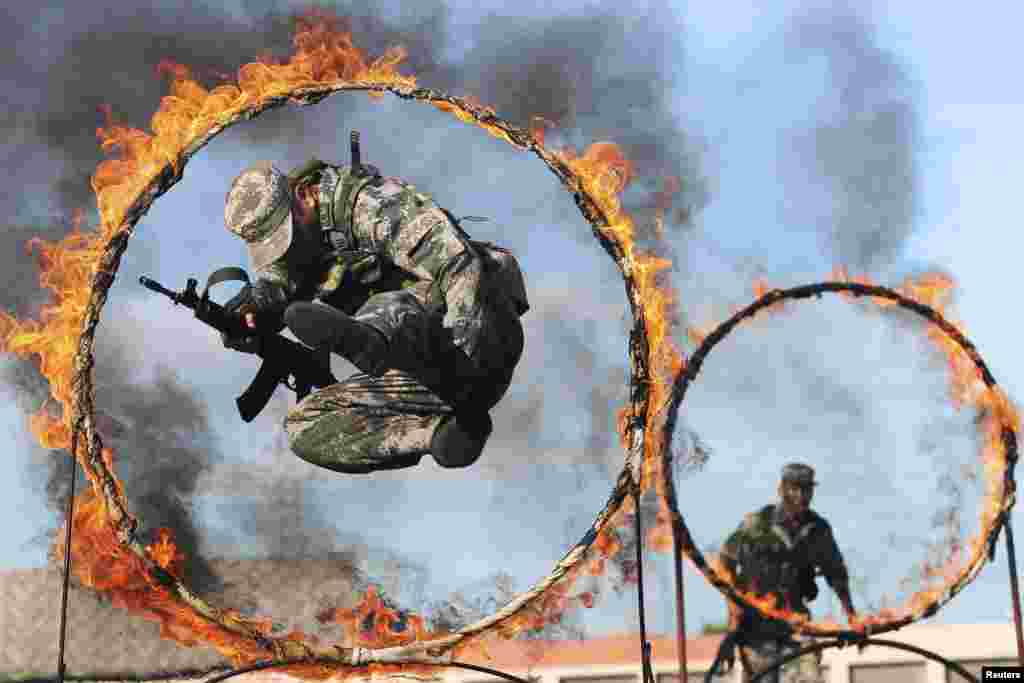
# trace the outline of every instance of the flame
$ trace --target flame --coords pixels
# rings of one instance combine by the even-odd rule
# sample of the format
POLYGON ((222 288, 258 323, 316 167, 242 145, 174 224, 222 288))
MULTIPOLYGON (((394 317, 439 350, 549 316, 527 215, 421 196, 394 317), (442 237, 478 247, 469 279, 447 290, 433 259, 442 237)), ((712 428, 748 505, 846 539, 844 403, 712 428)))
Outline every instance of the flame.
POLYGON ((803 624, 809 621, 807 615, 780 605, 780 596, 772 593, 763 593, 759 592, 756 584, 751 586, 751 590, 744 590, 736 584, 736 576, 727 568, 718 555, 714 555, 708 558, 708 566, 712 573, 732 587, 736 594, 763 613, 771 617, 785 620, 795 624, 803 624))
MULTIPOLYGON (((950 389, 950 398, 957 408, 971 407, 979 414, 978 428, 983 437, 980 455, 985 493, 978 533, 964 542, 954 535, 935 549, 934 557, 925 560, 918 569, 920 587, 908 600, 904 611, 916 615, 944 595, 950 586, 961 585, 983 560, 987 552, 986 542, 1004 510, 1004 477, 1008 456, 1002 437, 1004 427, 1019 432, 1021 422, 1019 412, 1000 387, 986 385, 975 362, 952 338, 935 325, 929 325, 927 337, 945 357, 950 389)), ((962 333, 963 327, 948 311, 955 283, 947 274, 928 273, 915 280, 907 279, 899 290, 906 296, 933 308, 962 333)))
POLYGON ((356 606, 350 609, 327 609, 316 618, 322 623, 336 623, 342 626, 347 646, 357 646, 371 649, 404 645, 441 636, 442 632, 429 630, 423 617, 409 612, 397 610, 387 605, 379 594, 377 586, 371 585, 356 606))
POLYGON ((754 281, 752 286, 754 297, 759 298, 763 297, 771 288, 766 280, 762 278, 756 278, 754 281))
MULTIPOLYGON (((51 302, 43 306, 38 320, 20 321, 0 310, 0 349, 26 358, 34 357, 38 360, 40 372, 49 380, 52 398, 66 406, 72 398, 71 372, 79 328, 85 309, 88 284, 95 270, 95 263, 102 251, 103 240, 81 231, 82 214, 78 212, 73 219, 71 232, 62 240, 56 243, 36 238, 27 244, 28 253, 38 250, 37 260, 40 267, 40 285, 51 293, 51 302)), ((66 448, 70 446, 70 424, 64 432, 54 423, 58 419, 41 410, 32 423, 33 433, 48 440, 44 445, 49 448, 66 448)))
MULTIPOLYGON (((620 197, 635 175, 634 168, 617 145, 609 142, 593 143, 580 157, 571 147, 560 150, 554 155, 575 172, 606 218, 608 223, 601 231, 619 245, 624 253, 623 266, 627 274, 632 274, 638 303, 643 304, 645 329, 648 344, 649 392, 649 407, 645 425, 645 450, 643 454, 642 485, 645 490, 654 481, 657 492, 661 492, 661 459, 659 455, 664 445, 658 425, 669 397, 673 378, 685 365, 685 360, 671 338, 672 329, 677 317, 676 301, 668 277, 661 275, 673 265, 671 259, 638 252, 635 242, 635 228, 632 217, 622 208, 620 197)), ((663 496, 659 496, 661 508, 654 527, 648 531, 648 540, 653 548, 666 550, 666 540, 671 534, 669 523, 670 516, 663 496)), ((632 409, 628 406, 618 413, 618 429, 624 449, 632 447, 627 438, 632 409)), ((682 187, 678 178, 669 177, 664 180, 664 190, 655 198, 658 208, 682 187)))
POLYGON ((108 112, 107 126, 97 130, 104 151, 120 150, 121 158, 102 162, 94 175, 93 184, 105 226, 118 226, 125 210, 140 190, 168 163, 173 163, 184 149, 215 127, 225 125, 235 116, 255 103, 288 94, 296 89, 344 81, 414 88, 416 79, 396 71, 407 54, 401 47, 390 48, 382 57, 372 61, 354 45, 351 32, 345 29, 343 21, 324 12, 312 10, 299 18, 293 44, 296 52, 287 62, 279 64, 267 59, 244 64, 238 71, 236 84, 223 84, 209 90, 194 80, 188 67, 166 60, 161 63, 160 71, 171 79, 169 95, 164 97, 151 120, 153 135, 115 123, 108 112))
POLYGON ((151 556, 158 566, 177 578, 181 577, 181 566, 185 556, 178 549, 174 542, 171 530, 167 528, 161 528, 157 531, 158 541, 146 547, 146 552, 151 556))
POLYGON ((634 227, 632 219, 622 208, 619 197, 633 178, 633 166, 625 157, 618 146, 610 142, 597 142, 589 146, 581 157, 570 147, 555 152, 555 156, 573 171, 604 214, 608 224, 601 230, 620 245, 626 254, 625 263, 627 267, 631 266, 634 246, 634 227))
MULTIPOLYGON (((159 624, 161 637, 173 640, 185 646, 193 646, 204 643, 215 648, 224 655, 240 663, 244 654, 248 655, 248 661, 267 656, 268 652, 253 647, 251 642, 204 619, 179 600, 166 586, 155 580, 146 567, 143 559, 121 545, 110 523, 105 499, 90 491, 76 497, 71 550, 74 572, 84 586, 110 594, 113 606, 131 611, 159 624)), ((179 576, 184 556, 176 547, 169 529, 159 529, 156 541, 144 549, 149 558, 172 576, 179 576)), ((244 618, 236 612, 229 612, 228 619, 249 625, 259 632, 269 634, 271 621, 244 618)), ((58 545, 54 549, 58 560, 63 559, 63 547, 58 545)))
MULTIPOLYGON (((636 287, 636 299, 644 305, 646 334, 648 345, 648 363, 651 379, 644 462, 643 483, 660 482, 659 469, 662 461, 657 455, 663 446, 656 418, 669 399, 672 379, 685 366, 685 360, 671 339, 671 332, 676 319, 676 301, 668 277, 661 275, 671 267, 672 261, 667 258, 637 253, 635 246, 635 232, 632 218, 622 208, 619 197, 633 177, 633 167, 612 143, 594 143, 580 158, 564 150, 561 157, 579 176, 607 218, 609 224, 603 231, 620 244, 625 255, 624 264, 631 270, 636 287)), ((620 432, 625 438, 625 420, 620 413, 620 432)), ((671 179, 666 179, 666 193, 674 192, 671 179)), ((665 528, 652 532, 664 535, 665 528)))
MULTIPOLYGON (((579 569, 570 571, 562 578, 551 586, 541 595, 539 600, 534 600, 513 616, 501 622, 496 631, 497 636, 506 639, 512 639, 524 633, 536 632, 551 625, 561 623, 562 617, 569 609, 577 607, 591 608, 595 601, 595 594, 589 590, 573 594, 573 587, 580 573, 579 569)), ((482 652, 486 658, 486 642, 492 637, 485 632, 460 643, 455 652, 457 658, 471 651, 482 652)))
POLYGON ((622 548, 622 543, 616 530, 609 523, 597 536, 593 544, 594 554, 589 564, 589 573, 594 576, 601 576, 604 572, 607 559, 617 554, 622 548))

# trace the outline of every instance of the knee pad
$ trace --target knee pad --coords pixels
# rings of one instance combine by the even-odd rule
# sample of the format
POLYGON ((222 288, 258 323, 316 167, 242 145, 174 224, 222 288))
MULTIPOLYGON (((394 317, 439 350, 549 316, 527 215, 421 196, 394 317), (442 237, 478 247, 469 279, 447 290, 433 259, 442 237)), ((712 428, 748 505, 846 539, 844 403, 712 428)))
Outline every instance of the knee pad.
POLYGON ((481 413, 476 415, 458 414, 448 416, 439 424, 431 439, 430 451, 434 459, 440 466, 448 468, 461 468, 470 466, 478 459, 493 429, 493 423, 488 413, 481 413))
POLYGON ((329 344, 331 340, 331 322, 330 312, 322 305, 302 301, 290 303, 284 312, 283 319, 286 325, 300 341, 313 348, 319 348, 329 344))

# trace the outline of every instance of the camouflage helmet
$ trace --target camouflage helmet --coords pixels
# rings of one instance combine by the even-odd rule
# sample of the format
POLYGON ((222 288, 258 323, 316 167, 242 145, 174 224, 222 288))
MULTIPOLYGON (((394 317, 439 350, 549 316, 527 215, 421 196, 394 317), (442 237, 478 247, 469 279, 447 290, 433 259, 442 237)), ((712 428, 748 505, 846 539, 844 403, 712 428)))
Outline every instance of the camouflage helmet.
POLYGON ((227 194, 224 217, 227 229, 242 238, 247 244, 253 269, 258 270, 264 268, 283 256, 292 242, 293 234, 293 221, 291 211, 291 194, 288 178, 268 161, 260 161, 251 165, 235 178, 227 194))
POLYGON ((781 471, 781 479, 783 483, 790 483, 802 486, 816 486, 817 482, 814 479, 815 472, 813 468, 803 463, 791 463, 784 466, 781 471))

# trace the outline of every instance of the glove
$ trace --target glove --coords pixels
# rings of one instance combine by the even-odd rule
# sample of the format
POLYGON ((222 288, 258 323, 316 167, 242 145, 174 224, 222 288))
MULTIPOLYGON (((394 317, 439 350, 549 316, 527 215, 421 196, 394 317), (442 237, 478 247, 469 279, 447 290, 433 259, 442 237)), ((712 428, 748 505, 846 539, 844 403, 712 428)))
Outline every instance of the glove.
POLYGON ((802 597, 805 602, 813 602, 819 594, 819 590, 815 578, 815 574, 813 566, 808 565, 800 571, 798 579, 802 597))
POLYGON ((281 287, 265 280, 258 280, 251 284, 247 284, 233 297, 224 305, 225 311, 242 316, 253 314, 256 324, 256 328, 262 334, 275 334, 281 332, 285 326, 283 318, 284 311, 289 303, 287 296, 281 287))
POLYGON ((735 639, 727 637, 720 646, 719 661, 719 665, 718 675, 725 675, 732 671, 735 664, 735 639))
POLYGON ((222 342, 225 348, 245 353, 254 354, 258 353, 261 347, 261 339, 257 336, 234 337, 225 332, 221 333, 222 342))
POLYGON ((223 306, 226 312, 236 315, 244 321, 250 318, 255 324, 251 335, 236 337, 222 332, 222 343, 227 348, 245 353, 258 353, 260 346, 260 334, 278 333, 284 326, 282 317, 275 312, 278 307, 273 289, 268 283, 258 281, 254 284, 247 284, 223 306))

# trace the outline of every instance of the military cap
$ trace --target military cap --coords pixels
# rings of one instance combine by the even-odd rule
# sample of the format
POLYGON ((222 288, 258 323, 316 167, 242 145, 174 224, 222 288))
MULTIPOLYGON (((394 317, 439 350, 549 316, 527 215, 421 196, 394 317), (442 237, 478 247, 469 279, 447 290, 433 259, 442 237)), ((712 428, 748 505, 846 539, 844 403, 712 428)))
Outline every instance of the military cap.
POLYGON ((791 483, 799 485, 817 486, 817 482, 814 479, 815 472, 813 468, 805 464, 799 463, 789 463, 782 468, 781 473, 781 480, 786 483, 791 483))
POLYGON ((224 218, 229 231, 241 237, 247 243, 253 269, 258 270, 264 268, 284 255, 291 243, 293 234, 293 221, 291 211, 291 192, 287 177, 267 161, 260 161, 246 168, 233 182, 227 194, 224 218))

